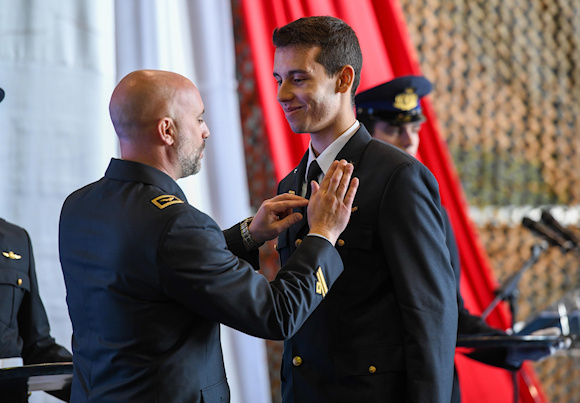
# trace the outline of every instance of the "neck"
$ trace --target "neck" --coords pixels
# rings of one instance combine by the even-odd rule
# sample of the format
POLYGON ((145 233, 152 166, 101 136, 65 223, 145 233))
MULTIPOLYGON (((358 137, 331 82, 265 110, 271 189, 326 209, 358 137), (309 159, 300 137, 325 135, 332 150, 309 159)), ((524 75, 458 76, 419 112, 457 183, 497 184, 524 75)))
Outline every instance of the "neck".
POLYGON ((150 147, 146 150, 137 150, 131 147, 124 147, 121 144, 121 158, 125 160, 137 162, 145 164, 164 172, 176 181, 180 178, 179 174, 174 163, 173 165, 168 155, 160 150, 150 147))
POLYGON ((316 157, 319 155, 331 144, 354 124, 356 118, 352 117, 352 120, 345 121, 343 124, 335 126, 324 131, 320 131, 315 133, 310 133, 311 140, 313 149, 316 157))

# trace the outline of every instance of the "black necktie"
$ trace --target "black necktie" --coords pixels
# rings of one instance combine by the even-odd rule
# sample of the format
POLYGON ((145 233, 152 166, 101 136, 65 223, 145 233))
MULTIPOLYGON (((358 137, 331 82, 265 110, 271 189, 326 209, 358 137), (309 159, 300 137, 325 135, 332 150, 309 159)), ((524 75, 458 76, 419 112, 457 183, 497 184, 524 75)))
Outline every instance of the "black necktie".
POLYGON ((306 182, 307 188, 305 198, 309 199, 311 195, 311 181, 314 180, 318 182, 318 179, 322 171, 319 165, 316 160, 313 160, 310 165, 308 169, 307 180, 307 184, 306 182))

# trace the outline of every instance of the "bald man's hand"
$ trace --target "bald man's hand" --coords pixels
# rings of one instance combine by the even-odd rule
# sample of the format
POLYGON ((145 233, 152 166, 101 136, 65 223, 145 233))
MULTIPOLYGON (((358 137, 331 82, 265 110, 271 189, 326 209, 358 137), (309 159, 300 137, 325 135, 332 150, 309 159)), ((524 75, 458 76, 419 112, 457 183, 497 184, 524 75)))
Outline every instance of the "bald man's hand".
POLYGON ((344 230, 350 218, 353 203, 359 183, 358 178, 351 178, 354 168, 352 164, 348 163, 344 160, 339 161, 334 161, 325 175, 323 180, 319 187, 315 181, 312 182, 312 195, 308 207, 307 213, 310 230, 309 234, 318 234, 324 236, 334 245, 339 236, 344 230))
POLYGON ((297 223, 303 218, 302 214, 293 212, 293 208, 305 207, 308 203, 308 200, 299 196, 286 193, 264 201, 251 222, 248 229, 253 238, 260 243, 276 238, 282 232, 292 225, 297 223))

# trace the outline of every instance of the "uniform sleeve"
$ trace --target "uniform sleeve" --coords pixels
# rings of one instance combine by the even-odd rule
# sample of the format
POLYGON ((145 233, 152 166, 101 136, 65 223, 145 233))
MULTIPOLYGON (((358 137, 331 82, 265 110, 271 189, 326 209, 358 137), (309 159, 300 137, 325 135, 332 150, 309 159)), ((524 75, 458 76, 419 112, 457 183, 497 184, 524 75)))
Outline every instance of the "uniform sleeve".
MULTIPOLYGON (((65 348, 57 343, 50 335, 50 328, 47 316, 39 293, 38 284, 35 267, 35 262, 31 243, 27 233, 26 235, 28 240, 30 265, 29 269, 30 287, 30 292, 25 295, 18 313, 18 318, 19 334, 23 342, 22 357, 25 365, 59 362, 72 362, 72 354, 65 348)), ((71 390, 69 384, 61 390, 46 392, 64 401, 69 401, 71 390)))
POLYGON ((28 239, 30 262, 29 273, 31 290, 24 298, 18 314, 19 333, 23 341, 23 346, 22 355, 25 364, 32 364, 54 362, 68 362, 72 361, 72 354, 66 349, 56 343, 54 339, 50 336, 50 329, 48 320, 39 292, 32 247, 29 237, 28 239))
POLYGON ((384 193, 380 213, 381 242, 387 254, 388 266, 396 268, 392 274, 405 334, 406 371, 409 381, 407 385, 409 402, 449 402, 451 393, 458 314, 455 280, 445 239, 440 207, 438 186, 432 174, 422 164, 410 163, 402 166, 394 173, 384 193))
POLYGON ((224 236, 226 240, 227 246, 230 251, 239 258, 243 259, 249 263, 253 266, 254 270, 259 270, 259 250, 247 251, 245 246, 243 240, 241 233, 240 223, 239 223, 228 229, 223 231, 224 236))
POLYGON ((343 270, 343 264, 339 254, 328 241, 317 237, 308 237, 292 258, 280 271, 274 281, 270 282, 247 262, 237 257, 228 249, 224 236, 215 223, 208 217, 191 212, 182 214, 173 222, 162 242, 159 252, 161 268, 161 281, 164 291, 196 313, 200 315, 257 337, 273 339, 283 339, 292 336, 322 300, 325 294, 343 270))

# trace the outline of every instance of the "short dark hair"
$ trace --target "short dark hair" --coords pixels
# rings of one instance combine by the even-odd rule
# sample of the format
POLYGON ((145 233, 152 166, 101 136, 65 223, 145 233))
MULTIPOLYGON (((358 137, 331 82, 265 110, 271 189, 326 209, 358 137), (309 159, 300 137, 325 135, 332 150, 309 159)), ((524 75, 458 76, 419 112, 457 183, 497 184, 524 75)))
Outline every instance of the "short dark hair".
POLYGON ((314 16, 301 18, 274 30, 272 40, 276 48, 291 46, 303 46, 310 47, 319 46, 321 50, 316 61, 322 65, 329 76, 336 74, 346 65, 351 65, 355 73, 351 94, 353 106, 355 94, 360 82, 360 75, 362 67, 362 54, 357 36, 352 28, 340 19, 328 16, 314 16))

